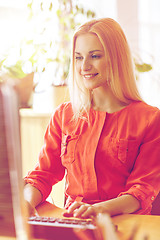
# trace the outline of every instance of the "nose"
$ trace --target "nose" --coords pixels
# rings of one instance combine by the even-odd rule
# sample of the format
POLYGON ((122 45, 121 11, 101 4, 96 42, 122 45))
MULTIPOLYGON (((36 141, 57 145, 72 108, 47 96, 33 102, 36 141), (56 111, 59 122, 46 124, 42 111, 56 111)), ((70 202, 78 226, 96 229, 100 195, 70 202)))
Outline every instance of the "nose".
POLYGON ((90 59, 86 59, 84 58, 81 66, 81 70, 86 71, 90 70, 92 66, 89 60, 90 59))

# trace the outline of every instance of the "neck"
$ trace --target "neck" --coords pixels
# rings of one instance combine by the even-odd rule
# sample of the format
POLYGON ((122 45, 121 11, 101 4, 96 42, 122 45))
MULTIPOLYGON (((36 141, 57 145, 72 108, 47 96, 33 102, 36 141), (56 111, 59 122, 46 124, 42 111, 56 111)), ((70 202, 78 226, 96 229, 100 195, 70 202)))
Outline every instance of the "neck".
POLYGON ((105 91, 107 90, 106 89, 104 90, 98 91, 98 89, 94 89, 96 90, 93 90, 92 104, 92 108, 95 110, 100 111, 104 111, 110 113, 112 113, 120 110, 127 106, 128 104, 122 102, 117 99, 110 90, 105 91))

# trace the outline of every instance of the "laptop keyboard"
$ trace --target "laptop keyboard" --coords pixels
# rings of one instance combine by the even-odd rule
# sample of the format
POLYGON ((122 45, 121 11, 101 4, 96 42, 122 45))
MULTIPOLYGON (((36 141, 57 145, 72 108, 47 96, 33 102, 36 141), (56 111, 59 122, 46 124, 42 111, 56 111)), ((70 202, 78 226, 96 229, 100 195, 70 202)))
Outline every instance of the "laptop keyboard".
POLYGON ((64 218, 65 219, 60 218, 48 217, 36 216, 32 216, 34 217, 29 217, 28 222, 29 224, 36 225, 48 226, 59 227, 75 228, 86 229, 96 229, 96 227, 92 220, 84 219, 80 219, 64 218))

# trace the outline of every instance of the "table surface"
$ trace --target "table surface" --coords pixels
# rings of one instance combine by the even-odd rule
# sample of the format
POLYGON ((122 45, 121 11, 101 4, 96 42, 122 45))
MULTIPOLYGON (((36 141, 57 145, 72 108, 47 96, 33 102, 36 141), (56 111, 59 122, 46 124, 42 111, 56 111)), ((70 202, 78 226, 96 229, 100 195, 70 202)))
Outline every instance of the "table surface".
MULTIPOLYGON (((111 218, 111 220, 118 228, 116 233, 117 233, 118 240, 160 240, 160 216, 146 215, 127 214, 123 214, 123 215, 116 216, 111 218)), ((65 212, 65 209, 63 209, 56 207, 52 204, 48 202, 45 202, 37 207, 38 214, 41 216, 56 217, 62 217, 63 212, 65 212)), ((0 240, 15 240, 15 238, 11 238, 3 237, 0 236, 0 240)))
MULTIPOLYGON (((123 214, 118 216, 112 217, 112 222, 116 225, 118 226, 117 234, 118 238, 118 240, 160 240, 160 216, 146 215, 127 214, 123 214)), ((62 213, 66 210, 59 208, 58 208, 51 204, 47 202, 41 204, 37 209, 40 216, 47 216, 62 217, 62 213)))

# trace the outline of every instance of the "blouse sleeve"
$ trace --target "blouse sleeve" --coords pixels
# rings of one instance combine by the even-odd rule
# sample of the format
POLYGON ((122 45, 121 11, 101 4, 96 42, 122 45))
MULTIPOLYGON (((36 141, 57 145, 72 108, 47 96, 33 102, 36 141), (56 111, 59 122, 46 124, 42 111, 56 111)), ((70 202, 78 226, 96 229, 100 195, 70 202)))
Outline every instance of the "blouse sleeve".
POLYGON ((44 138, 44 144, 40 152, 39 156, 39 160, 34 170, 29 172, 28 173, 26 177, 24 179, 26 183, 29 183, 38 189, 41 193, 43 197, 42 201, 43 201, 47 198, 50 193, 52 189, 52 186, 64 178, 65 170, 61 163, 60 155, 61 149, 61 121, 62 106, 60 106, 55 112, 49 122, 44 138))
POLYGON ((155 199, 160 190, 160 112, 158 109, 153 115, 146 128, 145 136, 141 145, 140 146, 139 154, 137 158, 131 173, 127 180, 126 185, 126 191, 119 194, 119 196, 126 194, 131 194, 139 200, 141 204, 141 209, 135 213, 142 214, 147 214, 151 212, 152 203, 155 199))

